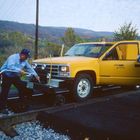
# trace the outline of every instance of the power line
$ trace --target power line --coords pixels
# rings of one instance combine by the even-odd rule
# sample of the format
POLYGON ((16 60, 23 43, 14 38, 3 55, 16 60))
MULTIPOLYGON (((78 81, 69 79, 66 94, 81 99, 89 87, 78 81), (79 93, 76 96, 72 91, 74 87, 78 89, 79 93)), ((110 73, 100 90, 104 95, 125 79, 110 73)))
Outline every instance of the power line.
POLYGON ((4 3, 5 5, 5 0, 1 0, 0 3, 0 9, 2 10, 4 3))
POLYGON ((0 17, 3 18, 7 16, 7 13, 10 8, 10 3, 8 2, 6 2, 6 0, 1 4, 1 8, 0 17))
MULTIPOLYGON (((11 15, 13 17, 18 16, 16 15, 21 14, 21 12, 20 12, 25 5, 26 1, 27 0, 20 0, 20 3, 17 3, 14 7, 12 12, 11 15)), ((22 14, 21 16, 23 16, 22 14)), ((23 13, 24 13, 24 12, 23 11, 23 13)))
POLYGON ((17 14, 15 13, 20 13, 18 12, 19 8, 21 8, 22 2, 24 2, 24 0, 21 0, 19 4, 19 1, 17 0, 13 6, 11 6, 11 11, 7 14, 9 14, 9 17, 13 17, 17 14))
POLYGON ((8 2, 5 0, 4 6, 2 7, 4 7, 2 11, 1 9, 0 17, 3 18, 7 18, 5 17, 12 18, 21 12, 18 11, 21 10, 22 7, 24 7, 26 0, 19 0, 21 1, 17 0, 14 0, 14 3, 11 2, 13 1, 8 1, 8 2))
POLYGON ((10 17, 11 14, 12 16, 12 13, 13 9, 17 8, 14 6, 17 5, 17 1, 15 0, 15 1, 13 4, 12 1, 7 2, 6 0, 5 3, 3 11, 1 9, 2 14, 1 12, 1 17, 3 18, 10 17))

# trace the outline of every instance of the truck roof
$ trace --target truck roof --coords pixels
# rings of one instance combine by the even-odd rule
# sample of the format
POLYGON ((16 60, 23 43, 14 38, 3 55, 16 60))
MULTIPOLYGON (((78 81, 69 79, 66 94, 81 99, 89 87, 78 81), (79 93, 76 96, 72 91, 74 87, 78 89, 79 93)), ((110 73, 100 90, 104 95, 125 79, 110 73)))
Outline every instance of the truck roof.
POLYGON ((78 43, 81 44, 112 44, 113 45, 117 42, 87 42, 83 43, 78 43))
POLYGON ((110 44, 114 45, 116 43, 123 43, 130 42, 134 43, 135 42, 140 43, 140 41, 138 40, 124 40, 124 41, 110 42, 104 42, 106 41, 102 42, 90 42, 78 43, 81 44, 110 44))

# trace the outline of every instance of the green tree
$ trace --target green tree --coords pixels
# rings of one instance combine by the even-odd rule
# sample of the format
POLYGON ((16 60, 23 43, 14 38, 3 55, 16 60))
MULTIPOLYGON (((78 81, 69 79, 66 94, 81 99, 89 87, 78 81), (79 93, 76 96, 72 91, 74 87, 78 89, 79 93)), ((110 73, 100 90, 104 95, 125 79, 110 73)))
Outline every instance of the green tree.
POLYGON ((47 48, 47 54, 49 58, 49 55, 55 56, 59 56, 60 55, 61 45, 55 43, 49 42, 48 41, 47 48))
POLYGON ((0 32, 0 65, 4 64, 3 63, 7 58, 9 56, 14 53, 20 52, 23 48, 29 48, 31 51, 32 53, 34 49, 33 46, 34 48, 34 42, 33 44, 34 40, 31 37, 23 34, 24 33, 16 32, 0 32))
POLYGON ((76 35, 76 43, 80 43, 87 42, 79 36, 76 35))
POLYGON ((68 28, 65 33, 63 38, 62 39, 62 40, 64 43, 66 47, 70 47, 73 46, 76 42, 76 36, 74 31, 73 28, 68 28))
POLYGON ((27 36, 20 32, 10 32, 9 35, 9 40, 11 40, 15 46, 24 46, 28 39, 27 36))
POLYGON ((39 58, 50 57, 51 54, 52 58, 54 56, 60 56, 61 46, 61 45, 51 42, 46 41, 48 40, 44 40, 42 41, 42 45, 43 46, 39 47, 39 52, 38 56, 39 58))
POLYGON ((115 31, 114 35, 114 39, 115 41, 128 40, 133 40, 137 39, 138 35, 138 31, 137 33, 138 30, 134 27, 133 27, 131 22, 127 24, 128 23, 126 23, 117 30, 119 31, 115 31))
POLYGON ((1 48, 6 46, 10 46, 13 45, 11 40, 9 40, 9 34, 6 32, 0 32, 0 46, 1 48))

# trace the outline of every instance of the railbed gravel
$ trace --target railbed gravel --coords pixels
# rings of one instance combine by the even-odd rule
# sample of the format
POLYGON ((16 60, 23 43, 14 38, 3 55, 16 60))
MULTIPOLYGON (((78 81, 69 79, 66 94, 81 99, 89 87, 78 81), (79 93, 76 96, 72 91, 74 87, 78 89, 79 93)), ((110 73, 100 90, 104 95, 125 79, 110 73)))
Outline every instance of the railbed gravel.
POLYGON ((8 136, 5 135, 4 132, 0 131, 0 140, 71 140, 69 139, 71 138, 66 135, 61 134, 57 133, 52 129, 48 128, 43 128, 43 127, 40 123, 39 121, 35 121, 31 122, 28 122, 19 124, 15 126, 15 129, 18 134, 19 135, 12 138, 8 136))

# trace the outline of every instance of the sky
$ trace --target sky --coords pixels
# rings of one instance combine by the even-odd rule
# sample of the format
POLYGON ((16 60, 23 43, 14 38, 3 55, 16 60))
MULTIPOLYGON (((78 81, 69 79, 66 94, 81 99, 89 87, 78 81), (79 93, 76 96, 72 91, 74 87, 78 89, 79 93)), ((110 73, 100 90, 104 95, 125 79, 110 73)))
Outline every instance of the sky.
MULTIPOLYGON (((117 30, 126 23, 130 23, 131 22, 134 27, 138 29, 138 33, 140 34, 140 0, 39 0, 39 25, 44 26, 68 27, 72 27, 88 29, 95 31, 109 31, 113 32, 117 30)), ((36 0, 0 0, 0 20, 16 21, 22 23, 28 23, 35 24, 36 2, 36 0)))

